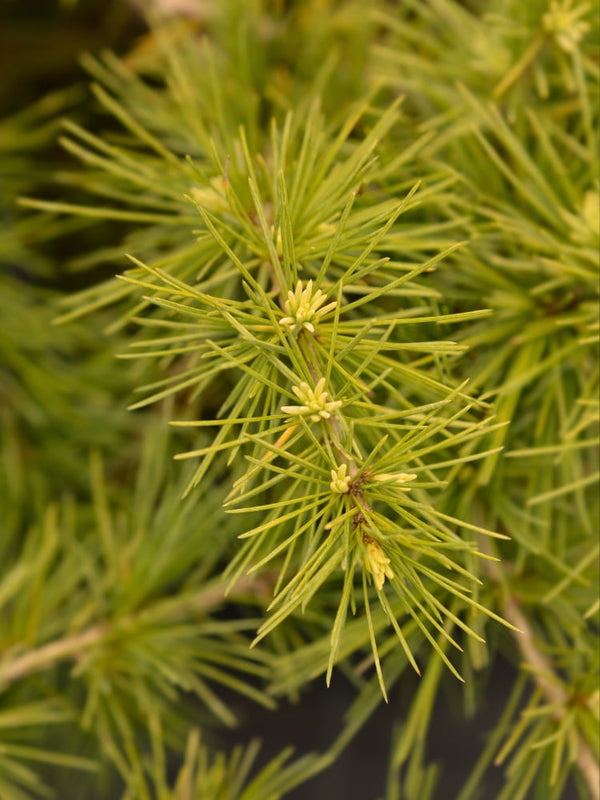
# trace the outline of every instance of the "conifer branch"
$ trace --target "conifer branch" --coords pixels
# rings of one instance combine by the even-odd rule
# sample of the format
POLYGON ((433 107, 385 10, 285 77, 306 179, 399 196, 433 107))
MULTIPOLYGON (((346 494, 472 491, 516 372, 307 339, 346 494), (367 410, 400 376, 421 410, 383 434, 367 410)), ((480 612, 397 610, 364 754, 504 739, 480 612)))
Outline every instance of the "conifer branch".
MULTIPOLYGON (((526 664, 531 668, 533 680, 540 688, 553 709, 552 715, 558 723, 564 718, 571 704, 578 702, 578 698, 570 697, 555 673, 549 660, 540 649, 536 642, 536 638, 528 620, 515 599, 507 595, 503 603, 503 613, 507 620, 517 629, 512 634, 526 664)), ((579 731, 574 759, 589 789, 590 797, 596 800, 600 797, 600 766, 596 757, 579 731)))
MULTIPOLYGON (((83 56, 94 101, 60 124, 57 117, 84 100, 79 90, 54 94, 0 121, 0 261, 0 509, 0 797, 33 800, 72 785, 68 770, 78 769, 77 792, 127 800, 278 800, 333 761, 401 679, 416 689, 393 694, 400 724, 392 749, 386 800, 432 800, 438 767, 428 763, 428 728, 438 724, 439 696, 446 680, 463 693, 466 712, 475 711, 496 653, 505 647, 523 663, 503 712, 458 798, 487 795, 487 769, 507 762, 498 798, 559 798, 571 785, 581 798, 599 799, 598 678, 598 406, 599 80, 597 45, 600 21, 589 0, 376 1, 305 2, 187 0, 156 7, 149 29, 124 55, 83 56), (329 687, 335 669, 349 677, 357 693, 327 751, 290 761, 289 749, 255 769, 256 743, 224 753, 202 730, 252 716, 250 702, 272 709, 275 697, 297 697, 317 677, 329 687), (58 126, 65 155, 49 178, 58 126)), ((58 3, 58 29, 89 4, 58 3)))
POLYGON ((0 686, 6 686, 15 681, 44 670, 52 668, 62 661, 68 659, 76 660, 91 647, 99 643, 110 632, 111 626, 106 624, 98 624, 78 634, 72 635, 28 651, 11 659, 5 655, 0 665, 0 686))
MULTIPOLYGON (((490 577, 500 588, 502 596, 502 606, 503 614, 513 627, 511 634, 526 664, 531 671, 532 680, 539 687, 549 704, 551 716, 558 724, 565 718, 571 706, 587 699, 570 696, 564 687, 563 683, 555 672, 549 659, 541 650, 536 640, 536 636, 528 618, 521 608, 516 598, 511 594, 504 568, 498 562, 488 561, 487 570, 490 577)), ((590 796, 596 800, 600 795, 600 765, 597 758, 579 730, 576 734, 576 749, 573 757, 590 791, 590 796)), ((491 554, 490 541, 481 539, 482 551, 491 554)))
MULTIPOLYGON (((93 626, 79 633, 68 636, 16 655, 11 658, 10 651, 0 660, 0 687, 5 687, 32 674, 53 668, 62 661, 69 660, 78 661, 92 648, 110 640, 111 636, 120 631, 133 630, 146 619, 157 616, 175 621, 185 615, 205 615, 222 605, 227 599, 227 583, 222 579, 217 579, 192 595, 182 595, 142 609, 137 613, 126 616, 115 622, 104 622, 93 626)), ((260 578, 248 576, 242 579, 236 586, 236 593, 241 596, 269 596, 269 576, 263 574, 260 578)))

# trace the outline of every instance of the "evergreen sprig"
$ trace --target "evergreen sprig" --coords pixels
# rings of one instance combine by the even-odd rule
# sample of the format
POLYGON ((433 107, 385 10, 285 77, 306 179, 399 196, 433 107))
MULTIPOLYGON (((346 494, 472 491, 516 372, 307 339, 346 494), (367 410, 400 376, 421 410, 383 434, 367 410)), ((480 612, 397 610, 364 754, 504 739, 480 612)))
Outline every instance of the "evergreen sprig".
MULTIPOLYGON (((7 268, 1 279, 3 436, 0 442, 0 502, 6 506, 0 575, 0 730, 0 793, 12 800, 62 793, 71 768, 102 797, 278 799, 331 763, 399 683, 415 685, 391 744, 386 800, 433 798, 439 772, 428 760, 427 737, 443 687, 459 678, 465 715, 476 710, 499 652, 516 664, 516 683, 499 722, 458 797, 476 798, 493 762, 506 770, 500 799, 561 797, 573 787, 582 798, 598 798, 598 383, 598 23, 589 3, 576 0, 383 2, 234 2, 198 5, 197 19, 161 21, 125 56, 86 56, 98 123, 64 122, 62 145, 79 166, 61 169, 45 199, 22 199, 30 214, 1 232, 7 268), (234 725, 231 694, 272 708, 321 677, 330 683, 335 666, 358 692, 328 752, 291 760, 288 749, 264 768, 254 766, 257 744, 226 755, 209 734, 214 725, 234 725), (85 253, 57 266, 32 252, 32 242, 60 242, 60 235, 83 236, 85 253), (57 284, 72 281, 87 288, 57 298, 57 284), (58 305, 60 327, 49 325, 58 305)), ((0 126, 0 159, 23 158, 55 130, 46 115, 74 101, 76 93, 56 96, 0 126)), ((8 194, 28 189, 35 180, 22 167, 8 194)))

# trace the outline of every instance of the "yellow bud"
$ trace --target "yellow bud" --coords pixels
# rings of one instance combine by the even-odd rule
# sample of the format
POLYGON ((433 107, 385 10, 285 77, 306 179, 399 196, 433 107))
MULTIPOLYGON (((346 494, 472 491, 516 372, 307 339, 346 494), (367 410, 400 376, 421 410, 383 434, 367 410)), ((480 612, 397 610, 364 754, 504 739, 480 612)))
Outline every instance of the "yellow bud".
POLYGON ((390 560, 385 554, 379 542, 367 535, 363 533, 363 542, 365 546, 364 559, 364 564, 366 568, 373 576, 374 583, 378 591, 382 590, 386 577, 390 580, 394 578, 394 574, 390 566, 390 560))
POLYGON ((330 487, 333 492, 343 494, 349 492, 350 482, 350 477, 347 473, 347 464, 342 464, 336 469, 331 469, 331 479, 330 487))

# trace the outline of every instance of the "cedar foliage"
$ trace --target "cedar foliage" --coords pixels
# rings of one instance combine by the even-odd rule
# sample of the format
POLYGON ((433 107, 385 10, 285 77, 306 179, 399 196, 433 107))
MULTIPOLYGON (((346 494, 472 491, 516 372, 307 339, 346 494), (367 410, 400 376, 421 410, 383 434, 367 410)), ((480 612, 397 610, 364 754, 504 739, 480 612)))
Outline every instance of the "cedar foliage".
POLYGON ((577 0, 401 1, 198 2, 190 18, 156 16, 123 58, 108 52, 83 57, 95 122, 87 127, 78 90, 58 92, 0 123, 0 152, 5 180, 0 312, 2 316, 0 614, 0 795, 7 800, 56 796, 172 800, 274 800, 327 768, 390 692, 412 671, 420 676, 416 693, 397 711, 398 727, 390 748, 386 800, 437 798, 444 767, 429 762, 426 736, 443 686, 459 684, 465 717, 480 705, 488 676, 501 655, 517 665, 514 687, 459 798, 484 797, 489 765, 504 771, 500 799, 598 797, 598 283, 599 195, 597 154, 599 25, 590 3, 577 0), (236 706, 299 701, 312 680, 332 682, 341 672, 357 693, 328 752, 294 756, 289 749, 258 769, 256 741, 228 753, 219 748, 217 728, 236 725, 236 706), (41 189, 35 151, 55 138, 58 127, 67 158, 41 189), (45 242, 72 243, 65 261, 43 254, 45 242))

